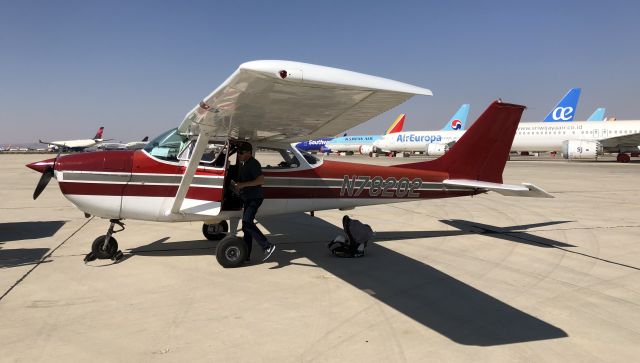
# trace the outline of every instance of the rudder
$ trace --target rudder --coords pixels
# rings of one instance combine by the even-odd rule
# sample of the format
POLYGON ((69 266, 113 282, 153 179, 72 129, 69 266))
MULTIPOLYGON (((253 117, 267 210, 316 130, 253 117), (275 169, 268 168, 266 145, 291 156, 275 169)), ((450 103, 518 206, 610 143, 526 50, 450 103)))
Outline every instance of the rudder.
POLYGON ((502 183, 502 173, 508 159, 512 143, 525 106, 494 101, 477 120, 451 148, 447 153, 435 160, 409 164, 398 165, 398 167, 441 171, 449 173, 449 179, 467 179, 498 183, 502 183))

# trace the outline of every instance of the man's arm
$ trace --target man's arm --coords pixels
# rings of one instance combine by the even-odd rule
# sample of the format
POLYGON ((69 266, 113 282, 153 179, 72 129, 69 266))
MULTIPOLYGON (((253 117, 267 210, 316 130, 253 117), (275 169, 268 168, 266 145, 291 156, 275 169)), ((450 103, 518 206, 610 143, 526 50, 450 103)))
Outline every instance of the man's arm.
POLYGON ((259 186, 264 184, 264 177, 261 173, 256 179, 252 180, 253 181, 240 182, 236 184, 239 190, 245 187, 255 186, 259 186))

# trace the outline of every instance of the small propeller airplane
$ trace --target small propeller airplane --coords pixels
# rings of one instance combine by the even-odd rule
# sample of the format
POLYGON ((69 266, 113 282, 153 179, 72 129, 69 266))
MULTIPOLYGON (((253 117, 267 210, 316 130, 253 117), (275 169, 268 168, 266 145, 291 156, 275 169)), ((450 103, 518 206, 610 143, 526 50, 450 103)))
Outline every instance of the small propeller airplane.
POLYGON ((293 147, 294 142, 338 134, 398 105, 415 95, 433 95, 430 90, 391 80, 334 68, 288 61, 264 60, 244 63, 221 85, 189 112, 179 126, 156 137, 141 150, 104 151, 66 155, 26 165, 43 174, 32 196, 37 199, 52 177, 56 178, 64 196, 86 214, 111 220, 107 233, 96 238, 85 260, 102 259, 118 260, 123 256, 113 235, 124 229, 123 219, 166 222, 203 221, 203 235, 209 240, 218 240, 216 259, 223 267, 236 267, 244 262, 247 252, 244 241, 236 236, 242 204, 230 185, 237 175, 236 149, 241 142, 250 141, 263 168, 265 199, 258 216, 336 209, 347 210, 359 206, 474 195, 491 191, 510 196, 552 197, 541 189, 529 184, 502 184, 502 175, 518 123, 525 107, 497 101, 491 104, 475 123, 446 154, 435 160, 390 166, 378 166, 318 159, 293 147))

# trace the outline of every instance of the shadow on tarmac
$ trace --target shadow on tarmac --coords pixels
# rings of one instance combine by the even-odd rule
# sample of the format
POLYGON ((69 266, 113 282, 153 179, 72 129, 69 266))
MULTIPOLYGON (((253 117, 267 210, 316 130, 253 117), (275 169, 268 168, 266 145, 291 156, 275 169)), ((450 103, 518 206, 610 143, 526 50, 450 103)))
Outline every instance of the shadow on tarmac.
POLYGON ((0 268, 8 268, 35 264, 41 260, 48 252, 50 248, 23 248, 7 249, 2 246, 8 242, 45 238, 53 236, 67 221, 40 221, 38 222, 20 222, 0 223, 0 268))
POLYGON ((185 256, 208 255, 215 255, 215 249, 217 245, 217 241, 201 240, 166 242, 171 237, 164 237, 149 244, 128 250, 129 253, 134 254, 138 254, 146 256, 185 256))
POLYGON ((22 240, 26 240, 44 238, 53 236, 67 221, 39 221, 37 222, 20 222, 0 223, 0 243, 22 240))
MULTIPOLYGON (((279 269, 293 263, 295 259, 305 257, 332 274, 427 327, 460 344, 480 346, 490 346, 561 338, 569 336, 563 330, 515 308, 432 267, 375 243, 369 244, 365 258, 347 259, 332 257, 323 245, 338 234, 343 234, 341 229, 321 219, 304 214, 291 215, 260 218, 260 222, 271 232, 270 241, 279 244, 280 250, 276 252, 275 260, 279 269), (303 243, 311 238, 316 241, 320 238, 325 243, 303 243)), ((409 232, 397 232, 398 236, 409 238, 421 238, 409 232)), ((416 232, 431 237, 443 236, 442 232, 416 232)), ((385 233, 385 240, 392 240, 393 232, 376 233, 376 237, 385 233)), ((455 235, 469 234, 472 232, 441 231, 455 235)), ((490 234, 500 238, 505 236, 490 234)), ((527 226, 514 226, 522 229, 527 226)))
MULTIPOLYGON (((270 233, 266 236, 279 247, 271 261, 278 263, 270 269, 284 268, 291 265, 301 265, 321 268, 425 326, 460 344, 479 346, 491 346, 561 338, 569 336, 563 330, 511 306, 430 266, 375 243, 370 243, 364 258, 353 259, 332 257, 325 245, 338 234, 343 234, 342 229, 321 219, 302 213, 258 218, 260 222, 270 233), (313 264, 295 262, 302 258, 309 259, 313 264)), ((507 227, 496 227, 463 220, 443 220, 442 222, 459 229, 458 231, 424 231, 378 232, 374 242, 407 239, 470 235, 479 233, 498 238, 542 247, 571 245, 528 234, 521 231, 531 228, 563 223, 562 221, 507 227), (540 239, 540 244, 530 241, 535 238, 540 239)), ((129 253, 147 256, 178 256, 214 254, 217 243, 205 240, 193 241, 166 242, 170 237, 165 237, 147 245, 132 249, 129 253)))

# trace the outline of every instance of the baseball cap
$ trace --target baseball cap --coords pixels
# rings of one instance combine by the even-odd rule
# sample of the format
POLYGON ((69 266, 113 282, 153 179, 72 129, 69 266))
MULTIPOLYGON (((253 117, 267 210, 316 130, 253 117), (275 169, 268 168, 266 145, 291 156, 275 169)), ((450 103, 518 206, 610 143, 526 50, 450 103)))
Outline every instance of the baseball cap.
POLYGON ((240 152, 244 152, 248 151, 251 152, 252 150, 252 146, 250 143, 244 142, 239 145, 238 150, 240 152))

